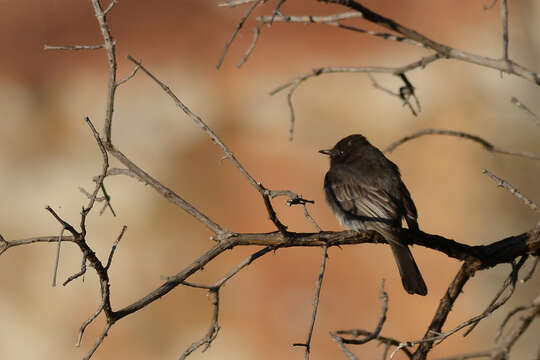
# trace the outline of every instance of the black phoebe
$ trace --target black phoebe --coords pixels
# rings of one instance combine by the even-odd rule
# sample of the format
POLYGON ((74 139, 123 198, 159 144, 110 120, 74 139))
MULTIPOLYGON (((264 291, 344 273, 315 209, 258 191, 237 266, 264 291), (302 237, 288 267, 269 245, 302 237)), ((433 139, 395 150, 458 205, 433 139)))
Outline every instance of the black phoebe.
POLYGON ((387 241, 391 248, 400 273, 403 285, 406 291, 411 294, 427 295, 427 289, 424 281, 405 240, 401 238, 402 219, 405 218, 409 229, 414 231, 418 230, 417 211, 409 192, 402 181, 397 165, 385 157, 381 151, 370 144, 363 135, 350 135, 337 143, 332 149, 318 151, 330 157, 330 168, 325 177, 324 188, 327 202, 332 211, 342 225, 353 230, 374 230, 381 234, 387 241))

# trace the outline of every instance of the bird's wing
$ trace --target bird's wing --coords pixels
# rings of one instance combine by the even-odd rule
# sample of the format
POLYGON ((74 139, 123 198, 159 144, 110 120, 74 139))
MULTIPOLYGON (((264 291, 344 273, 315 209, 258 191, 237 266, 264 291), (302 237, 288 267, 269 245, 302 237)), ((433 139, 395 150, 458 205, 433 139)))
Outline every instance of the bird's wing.
POLYGON ((332 192, 326 196, 332 196, 341 209, 349 215, 365 222, 370 227, 376 230, 380 226, 385 228, 389 226, 399 226, 401 218, 401 207, 396 197, 392 196, 381 187, 377 187, 373 181, 363 181, 359 179, 363 176, 356 173, 348 167, 338 165, 332 167, 326 176, 325 181, 327 190, 332 192))
POLYGON ((400 188, 401 194, 401 198, 403 202, 404 216, 408 226, 409 230, 418 230, 417 216, 417 210, 408 190, 402 182, 400 188))

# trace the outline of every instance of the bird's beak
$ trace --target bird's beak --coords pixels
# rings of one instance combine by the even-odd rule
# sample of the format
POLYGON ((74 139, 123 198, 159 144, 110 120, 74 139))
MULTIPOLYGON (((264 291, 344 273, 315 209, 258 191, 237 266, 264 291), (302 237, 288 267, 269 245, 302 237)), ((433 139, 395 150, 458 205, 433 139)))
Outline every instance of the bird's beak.
POLYGON ((324 150, 319 150, 319 153, 329 156, 333 155, 332 154, 332 149, 326 149, 324 150))

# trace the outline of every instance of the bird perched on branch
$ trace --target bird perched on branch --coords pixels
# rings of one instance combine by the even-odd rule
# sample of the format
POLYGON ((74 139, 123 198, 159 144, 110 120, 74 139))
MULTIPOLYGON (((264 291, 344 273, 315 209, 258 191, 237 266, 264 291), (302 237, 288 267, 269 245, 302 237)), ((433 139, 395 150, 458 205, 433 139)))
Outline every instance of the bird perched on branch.
POLYGON ((351 135, 342 139, 331 149, 318 151, 330 157, 330 168, 325 177, 324 184, 324 189, 327 202, 330 208, 342 226, 358 231, 365 230, 375 230, 385 238, 391 248, 400 273, 403 285, 406 291, 411 294, 427 295, 427 289, 421 274, 405 240, 401 237, 402 219, 406 221, 408 228, 413 231, 418 230, 417 211, 409 192, 403 182, 397 165, 385 157, 381 151, 369 143, 363 135, 351 135))

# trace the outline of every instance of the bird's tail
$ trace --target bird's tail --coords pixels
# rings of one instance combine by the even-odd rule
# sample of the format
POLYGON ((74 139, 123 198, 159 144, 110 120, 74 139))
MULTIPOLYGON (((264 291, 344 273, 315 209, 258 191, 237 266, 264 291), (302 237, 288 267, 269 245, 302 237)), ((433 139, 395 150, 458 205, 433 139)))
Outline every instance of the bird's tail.
POLYGON ((388 241, 392 250, 393 254, 401 276, 403 286, 408 293, 412 294, 427 295, 427 288, 425 283, 410 250, 407 245, 392 241, 388 241))

